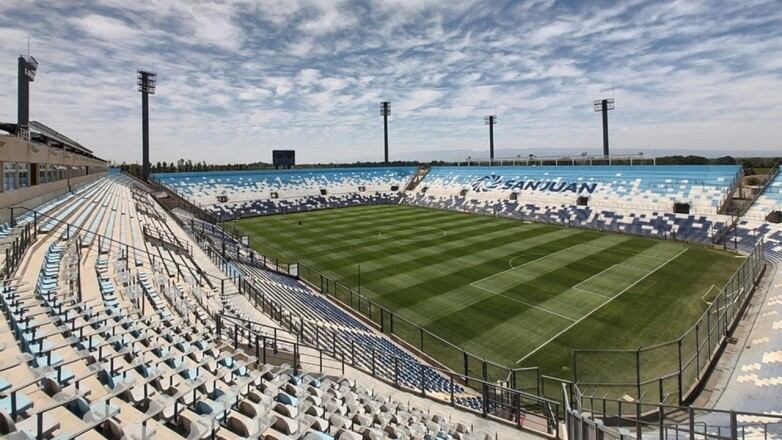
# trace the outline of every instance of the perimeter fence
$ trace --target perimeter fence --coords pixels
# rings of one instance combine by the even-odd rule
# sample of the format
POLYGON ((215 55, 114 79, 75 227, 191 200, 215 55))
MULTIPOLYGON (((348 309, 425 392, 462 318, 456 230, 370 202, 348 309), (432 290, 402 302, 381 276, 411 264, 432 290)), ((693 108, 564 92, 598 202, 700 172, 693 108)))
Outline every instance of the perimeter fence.
POLYGON ((737 325, 765 268, 764 248, 762 238, 739 268, 714 298, 696 322, 677 339, 651 346, 633 349, 579 348, 573 350, 573 379, 585 394, 645 401, 682 404, 688 401, 727 344, 735 341, 732 337, 733 331, 737 325))
POLYGON ((571 440, 637 440, 648 439, 671 440, 725 440, 770 439, 779 438, 782 434, 782 415, 736 410, 724 410, 711 408, 687 407, 661 403, 646 403, 590 396, 584 396, 576 386, 574 391, 562 386, 562 400, 565 411, 563 423, 564 438, 571 440))

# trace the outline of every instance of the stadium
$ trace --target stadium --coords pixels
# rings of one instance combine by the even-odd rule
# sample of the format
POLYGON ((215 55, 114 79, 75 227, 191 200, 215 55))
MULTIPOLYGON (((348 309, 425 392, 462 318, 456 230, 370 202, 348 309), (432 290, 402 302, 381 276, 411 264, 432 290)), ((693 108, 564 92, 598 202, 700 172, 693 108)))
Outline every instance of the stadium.
POLYGON ((161 150, 150 137, 151 97, 164 94, 152 69, 138 69, 134 85, 142 95, 139 164, 118 164, 44 123, 30 119, 30 97, 39 83, 57 80, 38 75, 39 61, 28 54, 17 58, 17 121, 0 123, 0 222, 0 306, 0 436, 10 439, 372 439, 714 439, 773 439, 782 437, 782 320, 782 181, 779 158, 710 159, 701 164, 673 163, 671 157, 610 152, 607 116, 614 99, 596 99, 603 135, 601 153, 494 156, 494 115, 487 116, 489 155, 451 161, 389 161, 389 101, 381 101, 383 161, 334 164, 311 162, 294 150, 273 150, 271 164, 194 166, 152 163, 161 150))

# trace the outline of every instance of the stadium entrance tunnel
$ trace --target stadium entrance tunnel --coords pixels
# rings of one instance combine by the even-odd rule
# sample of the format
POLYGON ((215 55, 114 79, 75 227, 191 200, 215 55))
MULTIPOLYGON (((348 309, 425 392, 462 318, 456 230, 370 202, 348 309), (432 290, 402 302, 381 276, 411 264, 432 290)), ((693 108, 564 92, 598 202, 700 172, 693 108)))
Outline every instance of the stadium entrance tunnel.
POLYGON ((690 204, 688 203, 682 202, 678 202, 674 204, 673 208, 673 212, 677 214, 689 214, 690 212, 690 204))

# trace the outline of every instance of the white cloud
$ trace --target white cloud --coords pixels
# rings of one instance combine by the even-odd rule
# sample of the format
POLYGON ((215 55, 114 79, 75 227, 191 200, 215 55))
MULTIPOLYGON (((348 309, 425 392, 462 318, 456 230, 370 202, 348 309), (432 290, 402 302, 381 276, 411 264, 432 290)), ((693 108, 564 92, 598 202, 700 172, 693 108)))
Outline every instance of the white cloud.
POLYGON ((90 14, 85 16, 71 19, 71 21, 82 31, 93 37, 104 40, 115 40, 119 39, 124 40, 135 39, 138 35, 138 31, 121 20, 97 14, 90 14))
MULTIPOLYGON (((482 115, 497 112, 501 121, 496 137, 501 147, 599 147, 600 130, 590 102, 616 88, 617 110, 612 115, 617 147, 733 148, 737 150, 771 148, 781 139, 782 97, 782 11, 774 0, 743 2, 692 0, 673 2, 625 1, 604 8, 585 2, 565 5, 548 1, 477 3, 440 0, 370 0, 366 3, 323 0, 225 0, 218 2, 174 0, 98 0, 89 6, 67 5, 71 18, 62 20, 66 5, 39 1, 8 3, 0 20, 0 82, 14 84, 17 54, 24 51, 28 34, 32 36, 32 51, 42 64, 32 88, 32 115, 95 149, 100 156, 122 160, 138 160, 139 128, 135 68, 148 65, 159 73, 158 93, 151 99, 154 160, 258 160, 280 145, 296 148, 303 161, 348 160, 367 156, 367 145, 379 145, 377 101, 392 100, 394 149, 400 151, 464 149, 485 143, 482 115), (214 156, 215 144, 226 154, 214 156)), ((0 88, 0 120, 16 119, 15 87, 0 88)))

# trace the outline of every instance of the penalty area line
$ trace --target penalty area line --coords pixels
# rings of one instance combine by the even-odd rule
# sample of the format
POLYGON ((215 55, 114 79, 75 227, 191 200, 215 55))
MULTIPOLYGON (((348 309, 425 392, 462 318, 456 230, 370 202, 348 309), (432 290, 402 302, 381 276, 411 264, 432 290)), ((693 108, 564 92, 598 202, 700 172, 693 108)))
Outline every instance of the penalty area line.
POLYGON ((605 295, 595 292, 591 291, 578 287, 575 286, 571 288, 571 289, 579 291, 583 293, 589 294, 601 297, 607 299, 612 297, 605 295))
POLYGON ((610 298, 596 307, 594 309, 553 336, 532 351, 521 358, 515 363, 518 364, 522 362, 534 354, 579 323, 590 316, 595 312, 611 302, 639 283, 665 266, 687 251, 688 247, 684 249, 667 260, 648 273, 631 284, 614 296, 610 298))

